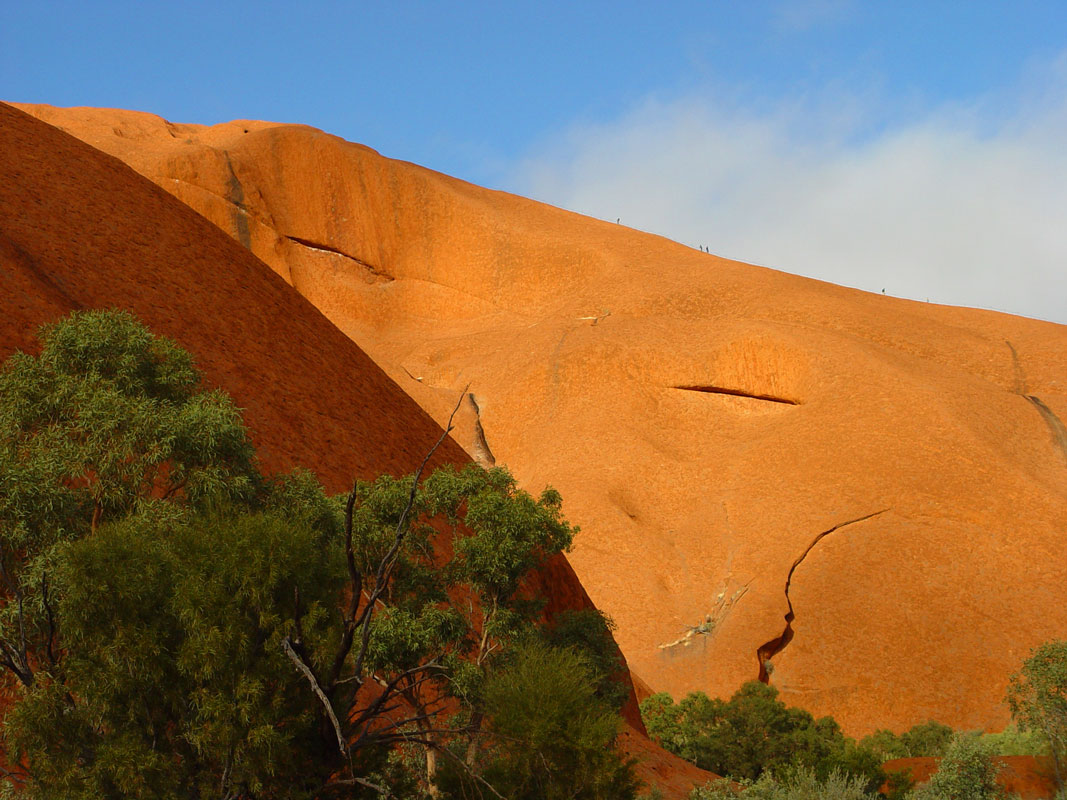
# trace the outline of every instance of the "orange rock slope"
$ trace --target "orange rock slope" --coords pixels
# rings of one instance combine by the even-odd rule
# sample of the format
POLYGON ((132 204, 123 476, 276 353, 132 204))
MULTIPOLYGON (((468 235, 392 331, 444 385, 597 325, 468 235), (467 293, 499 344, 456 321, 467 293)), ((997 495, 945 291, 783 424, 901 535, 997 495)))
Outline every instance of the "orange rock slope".
POLYGON ((786 701, 837 718, 853 735, 935 719, 964 728, 998 728, 1008 719, 1002 696, 1008 676, 1039 641, 1067 636, 1067 428, 1067 327, 1027 319, 877 296, 718 258, 658 237, 470 185, 302 126, 238 121, 212 127, 177 125, 136 112, 36 106, 27 111, 120 158, 211 220, 270 265, 366 351, 438 421, 463 390, 466 418, 459 442, 476 458, 506 463, 531 488, 550 482, 563 492, 570 518, 584 527, 571 561, 595 603, 615 616, 628 663, 656 690, 728 694, 757 675, 777 685, 786 701))
MULTIPOLYGON (((35 328, 78 308, 119 307, 133 311, 155 331, 173 338, 192 353, 209 383, 227 390, 242 409, 267 472, 303 467, 315 472, 331 492, 346 491, 354 477, 367 478, 386 472, 401 474, 413 471, 442 432, 440 427, 348 338, 263 263, 200 216, 116 160, 0 102, 0 361, 17 349, 36 349, 35 328)), ((624 744, 640 761, 639 773, 653 785, 663 785, 667 797, 683 797, 693 784, 712 777, 660 749, 646 738, 631 695, 624 744)), ((548 598, 546 613, 589 606, 589 599, 566 560, 558 556, 541 573, 530 587, 548 598)), ((446 438, 429 467, 470 460, 451 438, 446 438)))

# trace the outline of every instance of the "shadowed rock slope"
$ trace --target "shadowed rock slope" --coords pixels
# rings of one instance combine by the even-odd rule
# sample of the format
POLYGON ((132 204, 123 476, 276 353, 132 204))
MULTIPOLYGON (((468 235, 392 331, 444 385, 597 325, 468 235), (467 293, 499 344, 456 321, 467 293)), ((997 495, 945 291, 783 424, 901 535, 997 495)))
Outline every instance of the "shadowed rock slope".
POLYGON ((883 726, 900 729, 933 718, 964 728, 997 728, 1008 718, 1002 690, 1033 644, 1067 634, 1067 558, 1067 327, 1028 319, 878 296, 714 257, 664 239, 454 180, 303 126, 238 121, 212 127, 174 124, 136 112, 36 107, 28 111, 119 157, 211 220, 265 261, 365 350, 439 421, 468 385, 459 442, 476 458, 507 463, 530 488, 551 480, 567 499, 570 518, 585 529, 570 560, 596 603, 619 622, 618 640, 632 667, 656 690, 727 695, 749 678, 770 680, 787 701, 836 718, 855 736, 883 726))
MULTIPOLYGON (((313 470, 332 493, 346 491, 353 479, 412 472, 441 433, 441 428, 345 335, 263 263, 200 216, 119 161, 5 104, 0 107, 0 360, 18 349, 34 350, 36 326, 81 308, 116 307, 131 310, 155 331, 174 339, 193 354, 208 383, 225 389, 242 409, 266 472, 283 471, 299 466, 313 470)), ((709 776, 647 741, 632 697, 625 711, 632 728, 624 739, 630 751, 641 756, 644 777, 688 786, 709 776)), ((547 614, 591 604, 565 558, 557 557, 541 572, 531 588, 548 598, 547 614)), ((438 450, 430 466, 466 463, 470 458, 449 437, 438 450)))

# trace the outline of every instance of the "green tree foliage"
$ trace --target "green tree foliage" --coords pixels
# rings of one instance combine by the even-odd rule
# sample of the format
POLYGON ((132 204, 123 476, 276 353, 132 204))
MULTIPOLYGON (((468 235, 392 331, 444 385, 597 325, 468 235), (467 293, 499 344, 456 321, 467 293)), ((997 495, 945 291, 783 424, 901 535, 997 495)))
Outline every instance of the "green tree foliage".
POLYGON ((934 721, 929 721, 915 726, 900 735, 886 729, 882 729, 861 739, 860 746, 878 754, 884 761, 902 758, 925 757, 942 757, 951 743, 954 732, 950 726, 934 721))
POLYGON ((1007 696, 1014 718, 1022 730, 1038 731, 1047 739, 1052 756, 1058 784, 1063 788, 1067 779, 1067 641, 1051 641, 1043 644, 1032 650, 1019 672, 1012 677, 1007 696))
POLYGON ((215 512, 199 514, 140 514, 100 528, 93 536, 69 545, 55 575, 56 610, 66 655, 56 676, 43 674, 7 717, 7 735, 15 757, 28 760, 34 796, 76 798, 244 797, 309 798, 328 779, 329 759, 323 759, 316 707, 309 700, 307 685, 284 656, 279 642, 298 626, 303 649, 316 667, 336 636, 336 608, 346 575, 337 539, 288 514, 215 512))
POLYGON ((765 771, 779 771, 791 767, 809 767, 823 780, 835 769, 860 778, 871 787, 879 786, 884 778, 878 757, 844 736, 836 722, 828 716, 817 720, 804 710, 785 706, 777 697, 777 689, 753 680, 743 685, 728 701, 708 698, 704 693, 692 693, 677 704, 666 694, 655 695, 642 702, 641 709, 649 734, 667 749, 707 770, 736 779, 756 780, 765 771))
POLYGON ((1001 768, 987 746, 983 745, 977 734, 956 734, 948 747, 937 771, 928 782, 915 789, 911 796, 916 800, 995 800, 1006 797, 1005 791, 995 781, 1001 768))
MULTIPOLYGON (((634 796, 637 786, 631 764, 620 759, 612 748, 621 721, 609 703, 596 695, 596 672, 589 659, 576 649, 551 647, 535 639, 520 644, 506 660, 506 666, 493 672, 483 689, 483 707, 489 722, 489 742, 479 754, 479 773, 501 795, 512 800, 610 800, 634 796)), ((479 784, 452 771, 450 797, 483 796, 479 784)))
POLYGON ((736 800, 740 797, 744 800, 866 800, 872 796, 867 790, 866 783, 861 777, 847 775, 835 769, 821 779, 811 768, 800 767, 783 771, 780 776, 768 770, 757 781, 743 780, 738 787, 726 780, 719 780, 693 790, 689 796, 689 800, 736 800))
POLYGON ((569 648, 579 651, 588 659, 596 679, 596 695, 619 711, 629 697, 629 687, 626 679, 624 662, 612 634, 616 625, 607 615, 595 608, 575 610, 566 610, 559 615, 545 634, 546 643, 558 648, 569 648))
POLYGON ((608 672, 618 666, 607 620, 599 615, 564 616, 546 628, 539 599, 523 589, 529 572, 570 545, 574 532, 562 516, 560 495, 549 489, 536 499, 518 489, 506 470, 469 468, 357 483, 349 497, 330 499, 306 472, 271 481, 260 476, 239 415, 224 394, 204 392, 188 355, 121 312, 84 312, 44 329, 41 356, 17 355, 0 373, 0 662, 21 687, 7 721, 7 741, 26 770, 23 789, 31 797, 200 797, 249 798, 378 795, 389 786, 403 797, 436 790, 439 757, 488 790, 478 771, 492 765, 497 780, 514 781, 497 756, 507 740, 513 764, 536 750, 546 786, 569 772, 589 798, 610 784, 627 798, 629 769, 609 746, 615 731, 608 672), (501 681, 531 679, 521 642, 552 664, 571 657, 568 674, 543 685, 588 712, 583 728, 545 717, 556 739, 514 729, 501 681), (418 774, 404 768, 413 754, 421 754, 418 774), (585 696, 562 677, 587 682, 585 696))
MULTIPOLYGON (((562 651, 582 649, 583 675, 613 715, 620 703, 618 651, 610 637, 610 622, 599 613, 579 612, 563 615, 547 627, 541 615, 544 599, 523 591, 524 579, 550 556, 568 549, 575 531, 562 516, 560 495, 549 489, 536 499, 517 488, 513 478, 503 469, 485 470, 470 464, 460 471, 447 467, 436 471, 420 485, 387 477, 356 486, 349 505, 348 524, 356 557, 358 576, 371 575, 373 563, 388 566, 377 573, 370 593, 384 600, 374 613, 361 617, 362 609, 350 608, 346 629, 366 626, 366 636, 353 635, 350 683, 357 690, 371 678, 397 696, 412 713, 395 724, 357 732, 357 739, 413 743, 423 746, 426 785, 436 785, 442 757, 474 774, 484 768, 486 742, 492 746, 499 734, 486 703, 485 689, 502 668, 514 665, 508 653, 520 644, 535 641, 562 651), (443 533, 450 534, 451 552, 440 552, 433 547, 443 533), (449 717, 442 697, 458 700, 458 711, 449 717)), ((618 755, 601 743, 601 762, 622 767, 618 755)), ((341 708, 360 705, 354 696, 342 698, 341 708)))
POLYGON ((237 409, 223 393, 205 391, 188 355, 172 342, 152 335, 129 314, 112 311, 80 311, 41 330, 41 355, 15 354, 0 371, 0 665, 25 686, 32 686, 37 665, 54 663, 56 652, 52 566, 57 544, 84 536, 104 521, 119 519, 154 497, 177 503, 198 503, 211 496, 245 498, 253 494, 257 478, 253 452, 237 409))
POLYGON ((994 733, 982 733, 981 738, 982 742, 997 756, 1017 756, 1021 755, 1036 756, 1051 756, 1048 738, 1041 731, 1031 728, 1023 731, 1015 724, 1009 724, 1004 730, 994 733))

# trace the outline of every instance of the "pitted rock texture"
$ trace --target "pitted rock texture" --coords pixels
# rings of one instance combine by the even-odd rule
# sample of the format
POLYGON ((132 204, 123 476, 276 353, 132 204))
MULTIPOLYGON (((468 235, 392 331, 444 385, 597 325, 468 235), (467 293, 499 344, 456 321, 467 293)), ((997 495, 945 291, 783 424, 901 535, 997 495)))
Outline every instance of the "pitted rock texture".
MULTIPOLYGON (((262 262, 199 215, 115 159, 8 105, 0 103, 0 361, 18 349, 34 351, 36 327, 80 308, 116 307, 130 310, 156 332, 172 338, 191 352, 209 384, 225 389, 242 409, 266 472, 303 467, 315 473, 331 493, 347 491, 353 479, 413 472, 441 433, 441 427, 353 342, 262 262)), ((693 784, 712 777, 658 748, 646 738, 631 692, 624 745, 641 760, 639 772, 647 781, 664 782, 665 797, 684 797, 693 784)), ((565 558, 556 556, 530 584, 530 589, 546 598, 545 614, 589 606, 591 601, 565 558)), ((447 437, 428 467, 465 463, 471 458, 447 437)), ((221 191, 248 198, 225 184, 221 191)), ((240 225, 230 232, 240 240, 240 225)))
POLYGON ((464 390, 478 399, 466 404, 456 439, 474 455, 479 438, 532 489, 550 482, 563 493, 570 519, 583 527, 570 560, 596 605, 614 615, 626 659, 654 691, 729 693, 762 673, 790 703, 835 716, 852 735, 936 719, 961 728, 999 728, 1007 719, 1004 686, 1033 645, 1067 635, 1067 437, 1067 327, 997 313, 932 305, 878 296, 718 258, 668 240, 461 182, 302 126, 238 121, 212 127, 180 125, 130 111, 36 107, 25 110, 118 157, 210 219, 266 262, 370 355, 440 423, 464 390))

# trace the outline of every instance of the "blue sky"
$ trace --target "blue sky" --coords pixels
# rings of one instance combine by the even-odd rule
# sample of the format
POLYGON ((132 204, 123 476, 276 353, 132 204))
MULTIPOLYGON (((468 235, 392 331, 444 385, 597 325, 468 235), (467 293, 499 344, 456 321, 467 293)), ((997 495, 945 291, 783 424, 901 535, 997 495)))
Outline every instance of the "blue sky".
POLYGON ((807 0, 647 3, 612 2, 462 3, 17 2, 0 0, 0 100, 145 109, 176 121, 212 123, 240 117, 301 122, 456 176, 650 230, 730 256, 890 294, 1003 309, 1067 322, 1067 196, 1067 91, 1067 3, 807 0))

